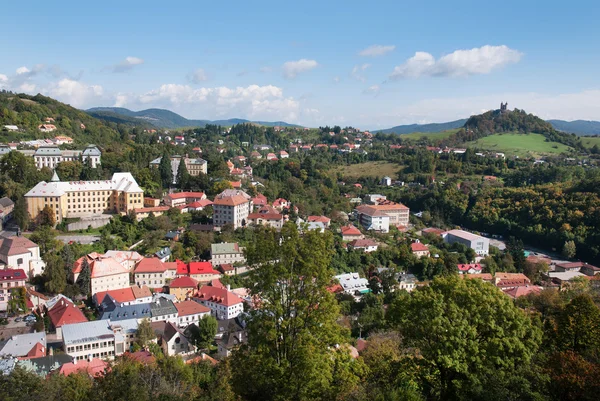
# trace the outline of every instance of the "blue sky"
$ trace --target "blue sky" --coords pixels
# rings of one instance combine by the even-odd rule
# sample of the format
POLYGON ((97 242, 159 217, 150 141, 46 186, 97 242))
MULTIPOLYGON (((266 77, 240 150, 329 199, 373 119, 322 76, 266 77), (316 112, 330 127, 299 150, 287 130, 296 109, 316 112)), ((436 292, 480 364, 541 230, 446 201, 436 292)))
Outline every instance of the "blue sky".
POLYGON ((283 120, 309 126, 339 124, 373 129, 402 124, 450 121, 496 107, 502 101, 547 118, 600 120, 600 26, 596 21, 600 8, 597 1, 545 2, 518 1, 478 2, 472 1, 370 2, 306 1, 294 3, 268 1, 190 2, 115 1, 93 2, 10 2, 3 4, 0 35, 0 88, 55 97, 76 107, 121 106, 136 110, 153 107, 168 108, 189 118, 208 119, 241 117, 256 120, 283 120))

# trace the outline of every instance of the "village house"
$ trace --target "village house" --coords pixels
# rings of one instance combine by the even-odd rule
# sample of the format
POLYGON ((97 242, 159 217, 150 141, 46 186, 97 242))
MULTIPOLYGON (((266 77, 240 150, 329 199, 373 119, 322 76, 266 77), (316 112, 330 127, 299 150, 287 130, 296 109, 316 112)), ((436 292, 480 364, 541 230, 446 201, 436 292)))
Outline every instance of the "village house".
POLYGON ((164 198, 164 204, 171 207, 175 207, 188 204, 199 201, 205 200, 208 197, 202 192, 180 192, 179 193, 175 193, 167 194, 164 198))
POLYGON ((325 216, 308 216, 307 221, 308 222, 319 222, 323 223, 326 228, 329 228, 331 220, 331 219, 325 216))
POLYGON ((364 235, 361 233, 359 229, 352 225, 348 225, 341 228, 341 232, 343 241, 352 241, 358 239, 363 239, 364 235))
POLYGON ((254 225, 262 225, 271 227, 279 231, 283 227, 284 221, 284 217, 276 209, 266 206, 255 213, 250 213, 248 216, 248 223, 254 225))
POLYGON ((334 277, 339 281, 339 283, 343 289, 344 293, 355 296, 355 295, 368 293, 370 291, 368 287, 368 280, 365 278, 361 278, 358 273, 354 272, 355 273, 349 273, 341 274, 334 277))
POLYGON ((41 353, 45 354, 47 343, 46 333, 42 331, 40 332, 36 332, 11 336, 5 341, 0 342, 0 359, 9 357, 18 358, 40 356, 41 353))
POLYGON ((460 274, 481 274, 482 272, 482 268, 481 264, 476 263, 478 264, 458 264, 457 266, 459 275, 460 274))
POLYGON ((348 248, 351 248, 355 250, 361 250, 367 253, 376 251, 378 249, 378 245, 375 241, 368 239, 356 239, 348 243, 348 248))
POLYGON ((220 279, 221 273, 215 270, 210 262, 190 262, 188 265, 189 271, 188 276, 196 280, 201 284, 209 282, 216 279, 220 279))
POLYGON ((58 339, 62 338, 62 330, 63 326, 79 323, 87 322, 88 320, 82 311, 68 298, 62 295, 58 295, 46 303, 46 313, 50 320, 51 326, 56 332, 58 339))
POLYGON ((152 258, 145 258, 139 262, 134 271, 134 281, 139 287, 146 285, 151 288, 161 288, 166 285, 169 281, 175 277, 177 267, 175 262, 163 262, 159 259, 154 257, 152 258))
POLYGON ((232 224, 234 229, 235 229, 245 226, 247 223, 248 215, 252 207, 252 201, 250 196, 246 193, 244 191, 232 189, 227 189, 215 197, 213 204, 213 223, 215 227, 221 227, 227 224, 232 224))
POLYGON ((179 329, 177 328, 175 324, 168 322, 153 322, 152 327, 158 339, 158 345, 162 348, 164 355, 168 356, 183 355, 188 355, 195 352, 195 348, 179 329))
POLYGON ((139 287, 136 285, 132 285, 134 286, 118 289, 98 292, 93 297, 93 301, 97 306, 105 302, 106 297, 109 297, 113 300, 121 305, 131 305, 148 303, 152 301, 152 294, 147 286, 139 287))
POLYGON ((169 293, 175 296, 178 301, 184 301, 194 295, 198 288, 198 281, 190 277, 185 276, 181 276, 176 278, 169 283, 169 293))
POLYGON ((430 256, 430 252, 428 246, 425 245, 417 241, 418 242, 411 243, 411 248, 412 254, 420 258, 423 257, 428 257, 430 256))

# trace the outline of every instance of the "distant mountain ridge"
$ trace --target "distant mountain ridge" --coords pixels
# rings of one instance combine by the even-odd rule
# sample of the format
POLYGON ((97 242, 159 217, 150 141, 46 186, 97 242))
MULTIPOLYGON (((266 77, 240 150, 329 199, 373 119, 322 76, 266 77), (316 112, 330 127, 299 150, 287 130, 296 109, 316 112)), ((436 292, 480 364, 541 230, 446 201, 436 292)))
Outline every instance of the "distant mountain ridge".
POLYGON ((171 129, 187 127, 202 127, 209 124, 228 126, 245 123, 252 123, 267 126, 301 127, 302 126, 287 123, 282 121, 269 122, 265 121, 254 121, 243 119, 235 118, 223 120, 191 120, 169 110, 155 108, 138 111, 133 111, 125 108, 117 107, 96 107, 85 110, 88 114, 99 119, 120 123, 131 124, 136 122, 149 124, 159 128, 171 129))
MULTIPOLYGON (((399 135, 408 134, 416 132, 431 133, 460 128, 464 126, 468 119, 462 119, 444 123, 419 124, 401 125, 386 129, 372 131, 375 133, 394 133, 399 135)), ((547 120, 556 130, 568 133, 573 133, 580 136, 585 135, 600 135, 600 121, 575 120, 575 121, 556 120, 547 120)))

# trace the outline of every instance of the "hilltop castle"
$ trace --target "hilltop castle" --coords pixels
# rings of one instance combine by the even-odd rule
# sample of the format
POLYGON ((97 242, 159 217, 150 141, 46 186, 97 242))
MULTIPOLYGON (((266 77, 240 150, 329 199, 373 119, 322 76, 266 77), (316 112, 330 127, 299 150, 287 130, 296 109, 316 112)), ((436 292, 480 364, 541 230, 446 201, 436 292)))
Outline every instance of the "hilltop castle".
POLYGON ((500 112, 503 113, 509 112, 508 111, 507 107, 508 103, 503 103, 501 102, 500 112))

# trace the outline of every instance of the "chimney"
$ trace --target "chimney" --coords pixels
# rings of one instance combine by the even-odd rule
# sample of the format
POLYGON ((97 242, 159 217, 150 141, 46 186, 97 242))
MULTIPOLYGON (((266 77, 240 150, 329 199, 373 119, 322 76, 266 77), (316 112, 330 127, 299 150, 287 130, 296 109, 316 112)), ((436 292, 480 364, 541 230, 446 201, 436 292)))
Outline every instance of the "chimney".
POLYGON ((91 353, 90 355, 89 353, 88 358, 88 362, 91 362, 93 358, 91 353))
POLYGON ((74 365, 78 364, 77 363, 77 357, 74 357, 73 362, 74 365))
POLYGON ((231 287, 230 284, 227 284, 226 289, 227 287, 227 291, 230 291, 231 287))

